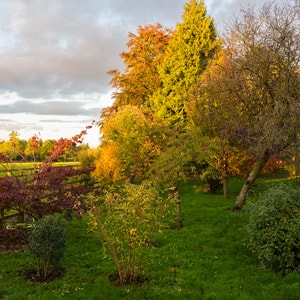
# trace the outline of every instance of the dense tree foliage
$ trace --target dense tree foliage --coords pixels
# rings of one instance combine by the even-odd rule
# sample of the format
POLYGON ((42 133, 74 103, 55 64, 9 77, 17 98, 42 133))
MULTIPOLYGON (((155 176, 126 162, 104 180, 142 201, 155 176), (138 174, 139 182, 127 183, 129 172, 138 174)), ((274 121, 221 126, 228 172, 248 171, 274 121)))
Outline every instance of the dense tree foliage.
POLYGON ((241 17, 234 22, 222 40, 217 35, 213 21, 207 14, 204 1, 191 0, 185 5, 181 23, 178 23, 173 33, 164 31, 160 25, 139 27, 137 35, 129 34, 128 51, 121 54, 126 67, 123 75, 119 70, 110 71, 113 76, 111 83, 116 89, 114 105, 102 113, 101 128, 103 142, 100 148, 100 157, 97 161, 96 177, 106 183, 122 182, 128 180, 140 182, 152 174, 176 190, 179 183, 198 168, 202 169, 201 178, 219 178, 223 183, 225 197, 229 175, 249 175, 235 205, 235 210, 240 210, 252 185, 267 163, 274 171, 281 163, 277 158, 286 147, 296 141, 300 122, 297 116, 300 112, 299 97, 299 8, 296 2, 286 4, 268 3, 258 12, 250 7, 241 12, 241 17), (153 36, 159 41, 159 48, 153 48, 153 36), (146 60, 154 50, 156 59, 146 60), (158 123, 153 115, 163 122, 158 123), (168 124, 167 130, 163 121, 168 124))
POLYGON ((208 132, 215 134, 246 150, 256 157, 256 164, 252 170, 235 204, 235 210, 241 210, 249 190, 271 155, 277 154, 295 141, 300 124, 298 116, 300 112, 299 67, 300 38, 299 33, 299 15, 292 5, 269 3, 262 8, 258 14, 251 8, 244 11, 240 19, 235 22, 226 38, 226 48, 220 52, 206 73, 199 80, 200 87, 196 92, 193 106, 194 114, 199 125, 206 128, 208 132))
POLYGON ((163 59, 166 47, 167 46, 172 35, 172 31, 159 24, 151 25, 139 26, 137 30, 137 34, 129 33, 129 40, 127 44, 128 48, 128 52, 123 52, 119 55, 123 60, 125 67, 124 73, 118 70, 112 70, 108 73, 113 76, 111 83, 112 87, 116 89, 113 95, 114 101, 113 108, 116 109, 119 107, 126 105, 134 105, 140 107, 149 107, 149 99, 153 93, 157 90, 161 83, 160 77, 158 71, 158 67, 163 59))
MULTIPOLYGON (((174 32, 168 29, 164 29, 160 24, 155 25, 139 26, 137 35, 129 33, 128 52, 120 53, 125 65, 125 71, 113 70, 109 72, 113 77, 111 84, 116 90, 113 95, 114 103, 111 108, 103 109, 101 123, 102 143, 99 150, 100 155, 96 162, 96 170, 94 174, 102 184, 118 183, 128 180, 132 182, 139 182, 147 178, 160 162, 171 160, 172 167, 177 160, 176 170, 178 170, 176 184, 172 184, 171 176, 175 173, 169 167, 165 168, 171 173, 163 172, 158 177, 163 182, 169 181, 169 187, 176 186, 185 171, 179 169, 187 164, 188 155, 184 157, 180 155, 174 159, 173 154, 177 152, 172 150, 174 143, 186 141, 185 129, 187 122, 187 117, 185 105, 188 101, 189 90, 194 86, 199 75, 203 72, 214 53, 220 46, 220 42, 217 38, 216 31, 212 20, 208 15, 203 1, 192 0, 185 5, 182 23, 178 24, 174 32), (179 127, 184 127, 183 131, 176 131, 179 127), (162 159, 158 157, 163 154, 162 159)), ((188 144, 180 146, 182 152, 183 147, 189 148, 188 144)))
POLYGON ((209 61, 215 52, 220 46, 220 42, 217 38, 216 30, 212 18, 208 16, 204 1, 191 0, 185 5, 181 23, 177 24, 174 36, 170 41, 168 46, 162 63, 159 69, 162 85, 152 97, 152 108, 156 115, 165 120, 172 126, 179 127, 185 126, 187 121, 186 108, 186 104, 189 100, 189 92, 194 86, 198 77, 205 69, 209 61))
MULTIPOLYGON (((47 139, 44 141, 38 136, 40 135, 35 135, 28 139, 28 141, 19 138, 19 132, 12 131, 9 135, 9 139, 0 141, 0 152, 6 156, 11 160, 16 161, 34 161, 41 162, 54 150, 56 146, 59 142, 59 140, 47 139)), ((57 160, 64 161, 78 161, 78 152, 88 148, 88 144, 78 143, 75 147, 67 148, 63 156, 57 158, 57 160)))
POLYGON ((103 140, 100 149, 100 155, 96 162, 96 166, 95 175, 101 182, 106 184, 129 180, 132 182, 139 182, 145 178, 145 173, 148 169, 154 159, 159 155, 165 140, 165 128, 161 122, 157 122, 151 115, 145 113, 136 106, 128 105, 120 108, 115 114, 110 117, 105 119, 102 125, 101 132, 103 136, 103 140))

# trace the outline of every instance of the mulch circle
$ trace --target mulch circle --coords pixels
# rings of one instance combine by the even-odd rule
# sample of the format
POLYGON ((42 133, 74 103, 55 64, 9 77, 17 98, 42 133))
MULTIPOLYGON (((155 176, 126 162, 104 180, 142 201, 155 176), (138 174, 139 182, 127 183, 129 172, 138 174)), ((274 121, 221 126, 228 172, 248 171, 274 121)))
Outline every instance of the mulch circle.
POLYGON ((25 280, 33 282, 48 282, 64 277, 66 272, 65 268, 55 268, 45 277, 46 276, 39 275, 35 269, 27 270, 24 272, 24 276, 25 280))
POLYGON ((111 282, 116 286, 132 285, 133 284, 139 286, 143 285, 144 284, 149 282, 149 279, 141 275, 136 276, 134 279, 135 280, 128 280, 128 281, 124 283, 120 283, 119 277, 117 273, 118 272, 109 272, 108 277, 111 282))

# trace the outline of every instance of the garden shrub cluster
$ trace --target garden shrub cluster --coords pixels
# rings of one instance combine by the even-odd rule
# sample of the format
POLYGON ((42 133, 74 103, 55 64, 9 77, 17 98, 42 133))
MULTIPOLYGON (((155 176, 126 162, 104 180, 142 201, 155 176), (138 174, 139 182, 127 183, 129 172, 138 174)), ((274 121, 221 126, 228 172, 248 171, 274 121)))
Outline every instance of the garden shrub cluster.
POLYGON ((283 183, 280 183, 260 195, 259 200, 255 203, 251 205, 249 223, 247 227, 249 235, 249 246, 257 255, 258 259, 262 266, 284 274, 299 268, 300 264, 300 189, 283 183))
POLYGON ((24 213, 34 219, 39 219, 46 215, 54 213, 64 213, 65 217, 70 219, 75 213, 76 217, 80 217, 82 213, 87 211, 85 200, 85 195, 95 189, 95 186, 90 174, 94 167, 87 167, 75 168, 71 166, 54 166, 51 164, 44 164, 37 167, 34 173, 23 176, 6 176, 0 178, 0 230, 2 227, 2 221, 5 215, 10 211, 16 211, 23 215, 24 213))
MULTIPOLYGON (((13 162, 8 156, 0 152, 0 167, 7 172, 4 176, 0 175, 0 230, 3 225, 3 219, 6 214, 11 211, 16 211, 24 216, 25 214, 37 220, 46 215, 57 213, 63 213, 65 217, 70 219, 74 214, 78 217, 87 210, 85 202, 85 195, 95 189, 95 182, 90 175, 94 168, 93 166, 78 167, 74 168, 71 166, 54 166, 53 163, 66 155, 66 152, 71 150, 83 141, 83 137, 91 126, 86 126, 86 130, 84 130, 70 139, 62 138, 57 141, 54 148, 50 151, 42 163, 33 165, 34 172, 28 172, 24 169, 20 168, 18 173, 12 168, 13 162)), ((33 144, 34 149, 38 147, 38 143, 33 144)), ((18 152, 13 142, 11 146, 18 152)), ((33 140, 36 141, 36 135, 33 140)))
POLYGON ((64 227, 64 220, 60 214, 53 214, 44 217, 37 221, 31 232, 29 236, 29 242, 28 251, 30 255, 35 259, 37 275, 41 277, 46 278, 56 268, 60 267, 62 259, 64 256, 66 245, 66 235, 64 227))
POLYGON ((141 280, 142 269, 144 261, 145 251, 151 241, 154 234, 159 231, 162 224, 162 220, 168 215, 171 199, 164 197, 157 188, 149 182, 144 182, 138 185, 134 184, 125 184, 121 186, 115 186, 108 190, 101 196, 95 196, 92 198, 93 204, 93 208, 89 213, 89 229, 95 233, 103 245, 105 255, 110 256, 117 268, 117 272, 118 284, 123 285, 130 284, 141 280))

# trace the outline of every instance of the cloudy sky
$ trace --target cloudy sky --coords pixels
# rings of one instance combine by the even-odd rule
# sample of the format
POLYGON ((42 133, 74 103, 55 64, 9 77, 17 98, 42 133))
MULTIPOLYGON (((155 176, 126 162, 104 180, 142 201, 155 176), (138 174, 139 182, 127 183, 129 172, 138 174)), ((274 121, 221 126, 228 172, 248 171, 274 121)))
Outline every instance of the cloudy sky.
MULTIPOLYGON (((122 62, 118 55, 125 50, 129 32, 136 32, 138 25, 154 24, 158 23, 174 29, 177 23, 181 21, 181 17, 186 0, 53 0, 0 0, 0 140, 7 140, 9 133, 13 130, 18 132, 21 139, 29 139, 32 135, 40 133, 41 138, 46 139, 51 138, 70 137, 78 133, 93 120, 98 120, 101 108, 111 105, 108 70, 122 67, 122 62)), ((220 31, 239 12, 241 5, 247 6, 248 0, 205 0, 208 12, 215 20, 217 27, 220 31)), ((88 133, 85 141, 92 147, 99 145, 98 127, 88 133)), ((265 0, 252 0, 252 4, 261 5, 265 0)))

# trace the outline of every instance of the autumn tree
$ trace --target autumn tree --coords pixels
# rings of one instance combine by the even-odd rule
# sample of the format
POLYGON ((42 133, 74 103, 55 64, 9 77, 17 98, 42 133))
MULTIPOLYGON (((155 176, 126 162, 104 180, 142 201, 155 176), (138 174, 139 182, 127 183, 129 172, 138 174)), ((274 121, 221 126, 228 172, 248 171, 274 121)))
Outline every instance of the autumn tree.
POLYGON ((103 144, 99 147, 99 152, 98 156, 95 160, 95 164, 96 168, 93 174, 97 179, 103 186, 120 183, 124 181, 124 177, 122 173, 122 167, 120 157, 121 159, 121 154, 118 147, 116 142, 111 141, 103 144))
POLYGON ((225 38, 226 46, 219 54, 204 76, 200 80, 200 88, 195 91, 193 108, 198 114, 197 122, 206 128, 208 132, 216 134, 245 150, 256 158, 256 162, 238 196, 234 208, 237 211, 241 210, 246 200, 248 192, 268 160, 273 154, 277 154, 295 141, 299 131, 300 121, 299 117, 300 109, 299 96, 300 98, 299 56, 300 48, 299 21, 300 13, 293 5, 287 1, 283 3, 270 2, 264 5, 257 14, 253 7, 243 10, 239 19, 233 24, 225 38))
POLYGON ((211 137, 203 134, 199 128, 194 128, 191 131, 193 150, 199 161, 200 157, 206 166, 200 175, 201 181, 206 181, 207 189, 213 192, 216 191, 212 185, 217 183, 218 185, 222 184, 224 198, 228 198, 229 192, 228 185, 230 176, 235 176, 240 173, 241 167, 243 167, 243 163, 248 162, 250 159, 246 153, 229 144, 228 140, 217 137, 211 137))
POLYGON ((144 179, 144 174, 151 164, 153 160, 160 152, 161 146, 164 142, 164 127, 162 122, 156 122, 150 114, 146 114, 136 106, 128 105, 122 107, 113 115, 105 119, 102 125, 101 130, 103 137, 102 143, 100 147, 100 155, 96 162, 95 176, 99 179, 103 178, 106 185, 110 178, 112 183, 119 181, 128 180, 132 182, 139 182, 144 179), (107 171, 106 175, 102 173, 107 171))
POLYGON ((20 140, 19 135, 19 133, 15 131, 11 131, 9 135, 9 140, 2 141, 0 144, 0 152, 4 154, 12 160, 15 160, 20 158, 24 153, 24 144, 22 140, 20 140))
POLYGON ((42 143, 42 140, 40 144, 40 138, 36 135, 35 135, 29 139, 26 145, 26 147, 24 153, 26 156, 31 157, 35 163, 37 159, 40 151, 40 147, 42 143))
POLYGON ((158 66, 160 65, 166 48, 172 35, 172 31, 159 24, 151 25, 139 26, 136 34, 129 32, 129 41, 127 42, 128 50, 127 52, 123 52, 119 55, 123 60, 125 67, 124 72, 117 70, 112 70, 108 72, 113 77, 110 83, 112 87, 116 89, 113 95, 114 102, 113 107, 114 109, 126 105, 134 105, 140 107, 149 107, 149 97, 157 90, 161 83, 158 71, 158 66))
POLYGON ((209 61, 220 45, 212 18, 208 16, 204 1, 191 0, 184 6, 184 12, 182 16, 182 22, 177 24, 174 36, 170 41, 168 46, 162 63, 159 69, 159 74, 162 82, 161 86, 151 99, 153 111, 161 118, 166 120, 172 126, 181 127, 186 124, 187 119, 185 106, 189 99, 189 91, 195 84, 198 77, 205 69, 209 61))
POLYGON ((47 139, 45 140, 44 140, 40 148, 40 158, 42 161, 49 155, 50 151, 53 151, 55 147, 56 141, 53 139, 47 139))

